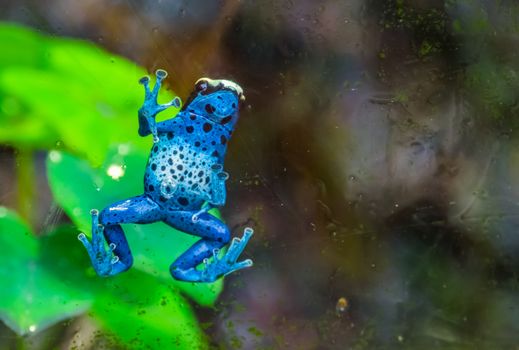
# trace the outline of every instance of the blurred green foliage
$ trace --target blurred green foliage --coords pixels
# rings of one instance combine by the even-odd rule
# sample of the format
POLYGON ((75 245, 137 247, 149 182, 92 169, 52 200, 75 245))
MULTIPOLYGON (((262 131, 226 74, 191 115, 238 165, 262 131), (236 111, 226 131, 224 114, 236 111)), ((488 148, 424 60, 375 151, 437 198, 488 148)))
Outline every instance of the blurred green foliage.
MULTIPOLYGON (((519 108, 519 65, 516 38, 519 28, 519 5, 500 1, 483 3, 473 0, 446 0, 434 6, 422 6, 413 1, 399 0, 386 1, 370 0, 379 14, 379 24, 386 33, 405 32, 410 36, 411 52, 421 63, 437 59, 444 60, 446 72, 442 78, 457 81, 473 107, 472 111, 483 124, 495 126, 502 131, 514 129, 518 126, 517 115, 519 108)), ((399 46, 392 42, 384 44, 379 57, 383 59, 392 52, 398 55, 399 46)))
MULTIPOLYGON (((44 36, 31 30, 14 25, 2 24, 0 28, 0 41, 5 44, 0 57, 0 141, 21 148, 32 148, 49 149, 63 147, 89 160, 96 165, 101 164, 110 145, 121 142, 131 143, 136 149, 144 151, 149 147, 149 142, 136 136, 135 116, 143 98, 143 93, 136 81, 146 73, 143 69, 125 59, 110 54, 90 43, 75 40, 44 36)), ((173 97, 164 88, 161 92, 161 98, 168 101, 173 97)), ((175 113, 175 109, 169 109, 168 113, 175 113)))
MULTIPOLYGON (((373 3, 378 4, 375 8, 382 7, 379 23, 384 30, 399 31, 404 31, 408 33, 412 36, 410 41, 413 51, 418 58, 423 58, 449 50, 453 50, 456 45, 450 38, 449 34, 450 30, 448 24, 450 19, 447 13, 441 8, 421 8, 413 6, 412 2, 402 0, 390 1, 384 1, 372 0, 373 3)), ((392 50, 391 43, 387 43, 385 49, 392 50)))
POLYGON ((454 32, 464 44, 461 49, 462 64, 466 65, 465 77, 466 89, 474 110, 480 117, 496 124, 502 129, 512 129, 518 125, 517 114, 519 107, 519 65, 516 38, 519 28, 519 4, 490 3, 486 6, 476 5, 472 0, 456 0, 449 5, 450 12, 455 12, 457 18, 453 23, 454 32))
MULTIPOLYGON (((19 215, 0 206, 0 319, 20 335, 36 332, 62 320, 88 312, 107 333, 129 348, 165 348, 190 349, 205 348, 207 344, 185 295, 202 305, 211 305, 221 291, 222 283, 206 284, 179 283, 173 280, 169 273, 169 264, 196 239, 161 223, 143 226, 125 225, 135 259, 135 267, 121 276, 105 279, 96 276, 81 245, 77 240, 78 229, 90 234, 90 208, 102 209, 113 202, 140 194, 150 141, 137 136, 137 111, 143 99, 143 92, 137 82, 146 72, 134 64, 86 42, 45 36, 28 29, 10 24, 0 24, 0 39, 4 45, 0 59, 0 142, 25 152, 39 149, 50 150, 47 165, 49 183, 55 200, 65 211, 76 226, 49 227, 37 237, 19 215)), ((172 94, 162 89, 162 99, 171 99, 172 94)))
POLYGON ((107 332, 114 335, 117 341, 122 341, 132 348, 147 348, 162 345, 166 348, 195 349, 204 347, 205 339, 196 323, 196 319, 187 301, 168 283, 148 274, 135 270, 114 278, 104 279, 95 276, 81 246, 77 244, 73 227, 61 226, 37 239, 27 226, 17 215, 3 208, 0 217, 0 277, 3 286, 0 292, 0 316, 5 323, 20 335, 36 332, 54 323, 90 310, 89 315, 97 319, 107 332))
POLYGON ((0 316, 5 323, 19 334, 24 334, 38 330, 62 319, 84 312, 91 304, 92 298, 90 294, 81 288, 74 287, 65 281, 57 271, 43 267, 41 263, 40 248, 40 243, 25 223, 14 213, 2 208, 0 215, 0 274, 2 285, 0 292, 0 316))

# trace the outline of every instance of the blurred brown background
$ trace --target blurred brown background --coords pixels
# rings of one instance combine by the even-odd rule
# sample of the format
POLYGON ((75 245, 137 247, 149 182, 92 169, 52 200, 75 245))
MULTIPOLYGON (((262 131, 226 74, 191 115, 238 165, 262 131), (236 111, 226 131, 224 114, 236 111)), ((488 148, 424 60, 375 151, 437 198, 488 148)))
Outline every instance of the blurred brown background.
MULTIPOLYGON (((232 228, 249 222, 257 232, 246 251, 255 262, 255 268, 228 277, 225 290, 215 310, 199 308, 198 313, 215 347, 249 349, 406 349, 518 348, 519 344, 517 277, 519 241, 517 207, 519 203, 519 161, 515 136, 516 100, 509 103, 494 96, 488 105, 481 83, 492 92, 501 77, 474 80, 471 69, 487 56, 491 64, 515 71, 518 37, 514 2, 417 0, 413 1, 354 0, 348 1, 119 1, 83 0, 18 1, 4 0, 0 4, 0 19, 27 25, 53 35, 86 39, 145 66, 151 72, 160 67, 171 73, 166 83, 184 100, 199 76, 234 80, 244 88, 247 99, 226 159, 230 175, 228 202, 222 214, 232 228), (488 23, 481 29, 467 25, 481 18, 488 23), (498 109, 497 117, 487 110, 494 102, 498 109)), ((0 154, 0 201, 7 206, 15 200, 10 179, 14 169, 9 149, 0 154)), ((38 194, 41 198, 40 225, 47 220, 51 205, 44 178, 38 194)), ((128 122, 137 124, 135 116, 128 115, 128 122)))

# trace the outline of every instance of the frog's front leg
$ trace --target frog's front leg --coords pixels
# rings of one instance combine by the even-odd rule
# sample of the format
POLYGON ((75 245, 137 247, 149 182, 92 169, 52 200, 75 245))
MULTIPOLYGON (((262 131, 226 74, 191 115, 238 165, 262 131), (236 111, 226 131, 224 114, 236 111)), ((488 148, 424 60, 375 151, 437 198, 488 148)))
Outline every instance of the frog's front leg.
POLYGON ((156 82, 152 90, 150 90, 149 83, 150 79, 146 76, 140 79, 139 82, 144 86, 145 94, 145 99, 142 106, 138 111, 139 123, 139 135, 144 136, 152 133, 154 142, 158 142, 157 128, 155 118, 158 113, 172 106, 176 107, 180 107, 181 102, 179 98, 175 97, 171 102, 164 104, 158 104, 157 99, 159 90, 160 90, 162 80, 166 79, 167 73, 165 70, 160 69, 156 71, 156 82))
POLYGON ((192 217, 193 212, 187 211, 177 211, 169 213, 164 221, 171 226, 187 233, 198 236, 202 238, 194 244, 185 252, 171 265, 170 270, 173 277, 178 280, 194 282, 212 282, 223 276, 244 268, 252 266, 252 261, 248 259, 238 262, 237 259, 245 247, 253 233, 252 229, 246 227, 243 238, 234 238, 229 248, 223 256, 219 255, 220 249, 224 247, 230 240, 230 233, 228 227, 219 219, 207 213, 201 214, 196 222, 188 219, 192 217), (204 263, 201 271, 196 267, 202 263, 204 263))
POLYGON ((229 174, 223 171, 223 166, 220 164, 214 164, 211 168, 211 187, 210 191, 211 195, 207 199, 201 209, 192 216, 192 221, 195 222, 197 221, 200 215, 207 212, 213 208, 223 206, 226 200, 226 191, 225 182, 229 179, 229 174))
POLYGON ((132 255, 120 223, 148 223, 161 220, 162 216, 159 206, 146 196, 138 196, 122 201, 118 202, 104 209, 99 216, 98 210, 92 210, 92 239, 90 242, 83 232, 78 237, 85 247, 90 257, 94 269, 98 275, 103 276, 115 275, 130 268, 133 262, 132 255))

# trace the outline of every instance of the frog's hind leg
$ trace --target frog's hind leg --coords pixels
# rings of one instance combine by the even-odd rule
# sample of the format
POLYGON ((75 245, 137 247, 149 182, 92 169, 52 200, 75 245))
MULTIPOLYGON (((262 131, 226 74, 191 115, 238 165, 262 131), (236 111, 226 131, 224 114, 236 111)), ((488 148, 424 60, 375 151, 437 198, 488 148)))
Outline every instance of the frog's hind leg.
POLYGON ((238 262, 236 261, 246 245, 252 233, 252 229, 247 228, 242 239, 234 238, 228 250, 223 256, 219 257, 219 250, 229 242, 230 238, 230 233, 228 227, 219 219, 207 213, 203 213, 198 216, 196 220, 192 220, 193 214, 197 212, 189 211, 176 211, 168 214, 164 222, 175 228, 196 236, 202 237, 177 259, 170 267, 170 271, 173 277, 178 280, 194 282, 212 282, 225 275, 240 269, 252 266, 252 261, 249 259, 238 262), (195 268, 203 262, 204 264, 202 271, 195 268), (212 257, 211 261, 208 260, 212 257))
POLYGON ((162 215, 159 206, 146 196, 139 196, 118 202, 102 210, 100 215, 97 210, 92 210, 92 241, 89 241, 84 234, 80 234, 78 238, 83 244, 87 250, 91 259, 94 268, 98 275, 103 276, 115 275, 121 272, 125 271, 131 267, 133 260, 130 249, 122 228, 119 224, 126 223, 149 223, 161 220, 162 215))

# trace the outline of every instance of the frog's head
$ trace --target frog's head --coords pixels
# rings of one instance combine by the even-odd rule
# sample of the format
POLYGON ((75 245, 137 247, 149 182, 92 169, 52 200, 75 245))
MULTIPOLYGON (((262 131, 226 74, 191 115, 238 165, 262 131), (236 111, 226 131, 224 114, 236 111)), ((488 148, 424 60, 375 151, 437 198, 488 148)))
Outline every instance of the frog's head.
POLYGON ((207 78, 201 78, 195 84, 195 89, 184 105, 182 110, 201 115, 214 122, 223 125, 232 131, 238 119, 238 113, 240 105, 245 99, 242 88, 237 84, 231 81, 225 80, 215 80, 207 78))

